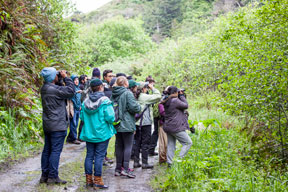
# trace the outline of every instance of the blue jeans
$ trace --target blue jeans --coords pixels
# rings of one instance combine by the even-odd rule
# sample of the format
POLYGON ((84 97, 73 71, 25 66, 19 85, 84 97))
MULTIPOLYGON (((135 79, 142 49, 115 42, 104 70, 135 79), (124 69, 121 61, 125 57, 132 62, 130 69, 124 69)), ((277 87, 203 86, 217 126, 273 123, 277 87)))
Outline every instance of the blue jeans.
POLYGON ((103 162, 107 149, 109 143, 109 139, 103 142, 95 143, 86 142, 86 149, 87 149, 85 162, 84 167, 85 165, 85 174, 92 175, 93 160, 94 162, 94 175, 97 176, 102 176, 102 170, 103 162))
POLYGON ((77 129, 79 121, 80 113, 80 109, 79 111, 74 109, 74 115, 72 119, 70 119, 70 130, 69 134, 67 138, 67 141, 71 142, 77 139, 77 129))
POLYGON ((57 178, 58 176, 58 169, 59 165, 60 155, 62 151, 65 138, 67 134, 67 131, 58 131, 54 132, 45 132, 45 142, 41 158, 41 162, 42 176, 52 178, 57 178))

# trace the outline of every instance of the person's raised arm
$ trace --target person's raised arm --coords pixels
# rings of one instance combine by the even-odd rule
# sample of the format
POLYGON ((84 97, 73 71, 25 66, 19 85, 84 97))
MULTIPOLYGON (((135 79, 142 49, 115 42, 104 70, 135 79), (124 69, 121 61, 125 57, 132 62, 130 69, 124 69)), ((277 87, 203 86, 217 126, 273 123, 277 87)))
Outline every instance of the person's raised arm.
POLYGON ((188 104, 186 98, 183 96, 181 96, 175 100, 175 104, 177 109, 181 109, 182 110, 188 109, 188 104))
POLYGON ((62 98, 64 99, 68 99, 72 98, 75 94, 76 93, 75 90, 74 81, 73 83, 72 79, 68 78, 67 75, 66 71, 62 71, 64 70, 60 71, 61 76, 63 77, 63 80, 65 84, 65 86, 60 86, 58 89, 58 93, 57 95, 62 98))

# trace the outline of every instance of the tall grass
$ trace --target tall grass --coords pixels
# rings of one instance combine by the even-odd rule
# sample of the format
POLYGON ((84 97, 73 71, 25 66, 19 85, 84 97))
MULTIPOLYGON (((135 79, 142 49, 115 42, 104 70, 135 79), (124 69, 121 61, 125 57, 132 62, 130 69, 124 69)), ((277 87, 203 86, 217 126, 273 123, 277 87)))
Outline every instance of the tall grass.
MULTIPOLYGON (((247 152, 251 147, 251 143, 246 133, 240 130, 243 126, 243 122, 237 118, 229 116, 220 110, 203 108, 202 106, 205 102, 203 98, 195 98, 190 100, 189 120, 194 121, 203 121, 211 119, 215 119, 221 123, 207 130, 196 130, 196 134, 190 134, 193 144, 185 158, 178 161, 176 155, 172 168, 169 169, 165 166, 160 166, 158 175, 153 179, 152 184, 156 190, 167 191, 256 191, 288 191, 288 173, 284 171, 281 172, 270 166, 268 161, 265 167, 260 166, 251 154, 247 152)), ((180 149, 179 144, 176 149, 180 149)))

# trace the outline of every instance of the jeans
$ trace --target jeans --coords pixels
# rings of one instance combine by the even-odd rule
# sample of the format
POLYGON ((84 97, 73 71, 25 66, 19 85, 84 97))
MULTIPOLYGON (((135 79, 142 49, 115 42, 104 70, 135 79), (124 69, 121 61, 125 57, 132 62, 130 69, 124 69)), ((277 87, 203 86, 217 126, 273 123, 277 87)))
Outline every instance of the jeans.
POLYGON ((58 169, 59 165, 60 155, 62 151, 64 142, 67 132, 68 131, 59 131, 55 132, 45 132, 45 142, 41 158, 41 163, 42 175, 43 177, 56 178, 58 177, 58 169))
POLYGON ((136 145, 134 153, 134 160, 135 162, 139 162, 140 156, 140 149, 142 149, 142 162, 143 164, 147 164, 148 162, 148 154, 149 146, 151 139, 151 125, 146 125, 144 126, 143 127, 142 125, 141 130, 139 126, 136 126, 136 132, 135 137, 136 145))
POLYGON ((103 162, 107 149, 109 143, 109 139, 103 142, 95 143, 86 142, 86 146, 87 152, 86 151, 85 165, 84 163, 85 169, 85 174, 92 175, 93 162, 94 160, 94 176, 102 176, 102 170, 103 162))
POLYGON ((125 170, 128 170, 129 166, 129 162, 131 155, 131 153, 133 142, 134 133, 132 132, 118 132, 116 135, 116 142, 115 146, 116 156, 116 171, 120 171, 122 166, 123 166, 125 170))
POLYGON ((74 108, 74 115, 72 119, 70 119, 70 130, 69 134, 67 138, 67 141, 71 142, 77 139, 77 129, 79 121, 80 114, 80 110, 75 110, 74 108))
POLYGON ((181 143, 182 147, 180 152, 179 155, 180 158, 183 158, 186 154, 190 148, 192 144, 191 138, 189 136, 186 132, 187 131, 180 131, 182 132, 172 133, 167 133, 168 144, 167 147, 167 162, 168 164, 172 164, 173 158, 175 153, 176 145, 176 140, 177 140, 181 143))

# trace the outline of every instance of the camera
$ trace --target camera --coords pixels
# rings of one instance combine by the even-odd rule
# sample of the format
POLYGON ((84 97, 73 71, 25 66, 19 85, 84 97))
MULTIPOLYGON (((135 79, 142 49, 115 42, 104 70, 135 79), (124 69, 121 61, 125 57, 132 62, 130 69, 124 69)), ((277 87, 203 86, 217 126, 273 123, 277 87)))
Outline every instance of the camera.
POLYGON ((178 90, 179 96, 180 98, 180 93, 182 92, 181 96, 182 94, 186 99, 186 95, 185 91, 187 91, 183 88, 182 88, 178 90))
MULTIPOLYGON (((65 85, 64 82, 63 78, 59 70, 58 72, 57 70, 57 74, 56 74, 58 77, 58 82, 55 84, 59 86, 64 86, 65 85)), ((67 75, 67 70, 66 73, 67 75)))

